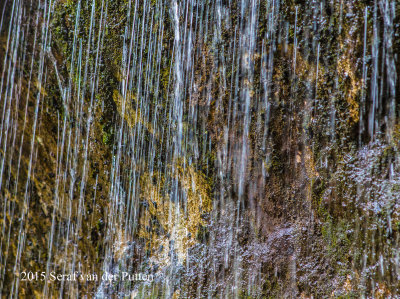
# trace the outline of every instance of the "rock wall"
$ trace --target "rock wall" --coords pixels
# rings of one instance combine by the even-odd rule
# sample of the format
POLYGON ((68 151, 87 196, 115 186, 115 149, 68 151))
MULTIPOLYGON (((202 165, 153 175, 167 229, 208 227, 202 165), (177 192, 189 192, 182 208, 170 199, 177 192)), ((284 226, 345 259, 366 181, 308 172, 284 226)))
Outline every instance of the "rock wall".
POLYGON ((400 5, 395 1, 295 1, 265 0, 217 1, 173 0, 116 1, 96 0, 23 1, 3 2, 0 30, 1 108, 0 152, 1 292, 6 297, 54 297, 211 298, 386 297, 399 295, 399 253, 400 143, 399 102, 400 5), (75 274, 120 275, 112 283, 103 280, 51 281, 51 274, 75 274), (153 281, 122 281, 121 272, 152 274, 153 281), (25 280, 23 272, 43 272, 44 279, 25 280))

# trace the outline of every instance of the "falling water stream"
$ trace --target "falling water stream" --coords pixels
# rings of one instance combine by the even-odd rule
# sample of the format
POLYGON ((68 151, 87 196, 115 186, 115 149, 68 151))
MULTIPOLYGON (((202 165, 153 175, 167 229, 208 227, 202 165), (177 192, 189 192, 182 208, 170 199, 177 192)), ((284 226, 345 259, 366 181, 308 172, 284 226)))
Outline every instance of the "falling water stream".
POLYGON ((2 0, 0 4, 0 200, 0 293, 6 298, 93 298, 319 298, 349 296, 357 298, 383 298, 400 296, 400 243, 400 99, 399 95, 400 3, 395 0, 349 1, 221 0, 2 0))

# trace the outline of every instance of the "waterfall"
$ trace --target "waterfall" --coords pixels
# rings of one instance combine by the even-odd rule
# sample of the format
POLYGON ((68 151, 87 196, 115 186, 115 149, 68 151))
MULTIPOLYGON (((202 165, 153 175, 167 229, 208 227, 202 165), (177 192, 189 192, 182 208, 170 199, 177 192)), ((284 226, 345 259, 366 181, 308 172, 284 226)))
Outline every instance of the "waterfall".
POLYGON ((363 298, 399 297, 400 164, 399 73, 400 33, 400 5, 396 0, 352 1, 309 1, 305 3, 281 0, 90 0, 5 0, 0 5, 0 293, 6 297, 185 298, 309 298, 351 296, 363 298))

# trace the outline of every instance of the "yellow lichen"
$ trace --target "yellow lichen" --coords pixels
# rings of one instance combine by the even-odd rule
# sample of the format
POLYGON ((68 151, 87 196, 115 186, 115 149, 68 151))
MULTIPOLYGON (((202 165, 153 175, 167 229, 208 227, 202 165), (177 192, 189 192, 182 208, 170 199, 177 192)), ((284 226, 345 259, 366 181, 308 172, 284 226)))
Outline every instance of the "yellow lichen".
POLYGON ((357 123, 359 120, 359 104, 356 99, 361 89, 360 80, 356 76, 353 70, 349 57, 345 55, 338 61, 338 71, 343 80, 349 77, 350 81, 350 87, 347 91, 346 96, 346 100, 349 106, 349 117, 350 115, 349 123, 357 123))
POLYGON ((392 296, 392 295, 385 284, 384 283, 380 283, 379 282, 378 287, 375 291, 375 295, 374 297, 378 299, 391 298, 392 296))
POLYGON ((354 39, 349 33, 342 39, 340 39, 340 48, 343 54, 338 60, 337 66, 337 70, 341 80, 343 81, 349 80, 350 86, 345 86, 346 94, 346 100, 349 106, 349 123, 352 124, 359 122, 359 104, 356 99, 359 94, 363 83, 356 75, 355 70, 357 69, 352 61, 354 49, 355 47, 350 44, 354 39))
POLYGON ((202 173, 198 171, 192 166, 183 167, 183 163, 178 161, 174 168, 172 175, 179 181, 180 187, 184 196, 183 200, 178 203, 172 202, 168 195, 163 195, 161 189, 164 184, 164 179, 160 175, 155 183, 148 173, 142 175, 140 183, 142 191, 142 197, 148 204, 148 208, 147 213, 142 214, 139 221, 141 228, 139 231, 139 236, 149 241, 148 248, 154 252, 153 258, 159 263, 166 266, 170 260, 168 253, 171 248, 169 248, 169 239, 165 236, 159 236, 155 232, 147 230, 147 225, 152 218, 156 217, 165 234, 169 234, 174 243, 173 248, 175 250, 180 261, 185 261, 188 249, 197 243, 196 237, 199 226, 205 225, 204 220, 200 217, 204 213, 210 212, 212 208, 210 194, 210 188, 202 173))
POLYGON ((344 284, 343 289, 346 291, 344 292, 350 293, 352 290, 351 280, 351 276, 349 275, 347 275, 347 278, 344 284))
POLYGON ((127 93, 126 97, 123 97, 118 90, 114 90, 113 95, 113 99, 117 107, 119 113, 125 120, 130 128, 134 128, 139 122, 143 126, 153 135, 154 131, 150 123, 146 121, 141 113, 140 109, 134 109, 131 102, 132 100, 136 100, 134 95, 131 91, 127 93))

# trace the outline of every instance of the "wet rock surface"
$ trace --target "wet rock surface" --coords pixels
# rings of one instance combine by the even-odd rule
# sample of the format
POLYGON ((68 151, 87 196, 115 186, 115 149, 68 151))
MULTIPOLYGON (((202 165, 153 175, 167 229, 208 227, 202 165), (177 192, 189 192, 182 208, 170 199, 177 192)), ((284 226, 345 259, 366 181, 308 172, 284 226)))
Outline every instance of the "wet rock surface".
POLYGON ((213 1, 176 0, 116 1, 97 0, 23 1, 14 0, 1 3, 0 44, 0 120, 0 266, 0 292, 4 297, 191 298, 291 298, 364 297, 383 298, 399 296, 399 254, 400 142, 399 101, 400 5, 395 1, 281 1, 267 0, 213 1), (98 280, 51 281, 51 273, 68 274, 98 274, 98 280), (152 275, 152 280, 122 281, 122 272, 152 275), (38 279, 24 279, 24 272, 39 273, 38 279), (105 273, 116 279, 101 280, 105 273))

